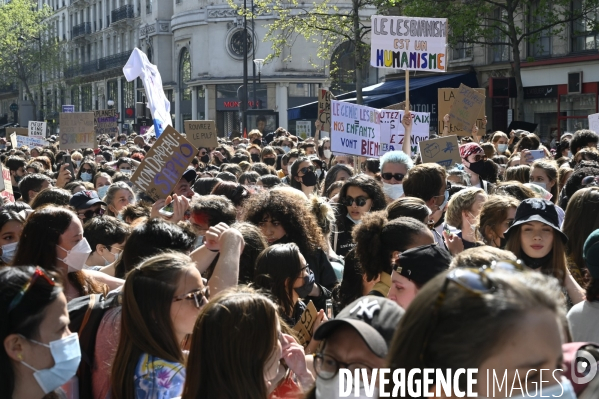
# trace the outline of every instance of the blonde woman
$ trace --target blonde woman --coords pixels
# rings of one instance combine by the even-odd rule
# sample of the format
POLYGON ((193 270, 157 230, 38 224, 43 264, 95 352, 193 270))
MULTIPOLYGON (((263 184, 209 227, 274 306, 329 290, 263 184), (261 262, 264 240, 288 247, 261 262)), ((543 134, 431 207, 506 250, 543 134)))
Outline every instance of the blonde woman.
POLYGON ((487 200, 487 195, 483 189, 472 187, 463 190, 453 195, 449 202, 446 214, 446 223, 461 230, 462 231, 456 235, 462 239, 464 245, 464 249, 480 246, 479 240, 477 232, 478 217, 484 204, 487 200))

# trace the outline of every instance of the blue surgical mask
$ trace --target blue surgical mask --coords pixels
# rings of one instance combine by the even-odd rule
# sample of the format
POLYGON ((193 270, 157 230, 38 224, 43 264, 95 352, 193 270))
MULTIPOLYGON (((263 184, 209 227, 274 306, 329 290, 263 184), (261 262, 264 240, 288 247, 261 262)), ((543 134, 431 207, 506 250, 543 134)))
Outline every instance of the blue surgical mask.
POLYGON ((2 254, 0 257, 4 263, 9 264, 11 264, 17 249, 18 243, 18 241, 13 243, 7 244, 2 246, 2 254))
POLYGON ((286 146, 282 147, 286 154, 287 153, 290 151, 290 147, 286 146))
POLYGON ((104 198, 110 186, 108 185, 104 185, 106 186, 99 187, 97 190, 98 196, 100 199, 104 198))
POLYGON ((444 194, 444 202, 440 205, 439 209, 442 210, 444 209, 448 202, 449 196, 449 194, 447 190, 446 190, 444 194))
POLYGON ((120 144, 124 146, 124 144, 125 146, 127 142, 125 141, 120 141, 120 144))
POLYGON ((194 244, 194 248, 196 249, 202 246, 204 241, 204 236, 202 235, 198 235, 196 239, 194 244))
POLYGON ((92 173, 82 172, 80 176, 83 181, 86 182, 91 182, 92 178, 92 173))
POLYGON ((508 148, 508 144, 498 144, 498 152, 500 153, 504 153, 508 148))
POLYGON ((48 369, 37 370, 25 362, 21 361, 23 365, 34 371, 34 377, 45 394, 52 392, 70 380, 76 373, 80 363, 81 355, 80 347, 77 332, 58 340, 52 341, 48 344, 43 343, 23 337, 33 343, 49 348, 54 360, 54 366, 48 369))
POLYGON ((361 220, 356 220, 351 217, 349 213, 345 216, 347 216, 347 218, 355 224, 356 224, 356 225, 361 223, 361 220))

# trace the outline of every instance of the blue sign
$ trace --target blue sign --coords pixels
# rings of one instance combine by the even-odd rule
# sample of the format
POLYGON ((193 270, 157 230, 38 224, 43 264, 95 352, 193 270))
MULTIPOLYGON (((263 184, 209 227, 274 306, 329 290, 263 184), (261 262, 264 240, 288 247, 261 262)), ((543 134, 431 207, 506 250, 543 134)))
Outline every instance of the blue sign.
POLYGON ((62 105, 62 112, 65 113, 73 113, 75 112, 75 108, 74 105, 62 105))
POLYGON ((18 104, 14 103, 13 102, 10 106, 10 110, 11 112, 15 112, 18 111, 18 104))

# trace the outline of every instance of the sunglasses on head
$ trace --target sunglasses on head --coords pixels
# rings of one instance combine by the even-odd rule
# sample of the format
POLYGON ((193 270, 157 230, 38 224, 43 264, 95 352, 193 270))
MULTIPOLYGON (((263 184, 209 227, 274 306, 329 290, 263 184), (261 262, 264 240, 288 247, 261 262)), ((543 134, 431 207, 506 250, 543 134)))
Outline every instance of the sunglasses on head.
POLYGON ((300 173, 304 175, 309 172, 309 171, 314 172, 314 166, 307 166, 309 167, 300 168, 302 169, 298 170, 298 173, 300 173))
POLYGON ((356 198, 355 199, 351 197, 347 197, 343 200, 343 204, 347 206, 352 206, 355 201, 356 205, 356 206, 360 207, 364 206, 369 198, 361 196, 360 196, 356 198))
POLYGON ((207 303, 210 296, 209 287, 205 287, 188 293, 173 299, 173 302, 176 302, 186 300, 193 300, 197 309, 199 309, 206 303, 207 303))
POLYGON ((96 211, 92 210, 88 210, 82 213, 78 213, 79 216, 83 216, 84 218, 89 219, 97 215, 100 216, 102 216, 105 212, 105 210, 101 208, 100 209, 96 211))
POLYGON ((23 286, 17 295, 13 299, 9 305, 8 309, 8 313, 9 313, 18 306, 21 302, 23 298, 27 293, 31 289, 36 285, 42 284, 46 284, 51 286, 55 286, 55 282, 54 279, 45 274, 43 270, 38 266, 29 280, 23 286))
POLYGON ((402 181, 405 176, 404 174, 398 173, 382 173, 381 175, 384 180, 390 180, 393 178, 397 181, 402 181))

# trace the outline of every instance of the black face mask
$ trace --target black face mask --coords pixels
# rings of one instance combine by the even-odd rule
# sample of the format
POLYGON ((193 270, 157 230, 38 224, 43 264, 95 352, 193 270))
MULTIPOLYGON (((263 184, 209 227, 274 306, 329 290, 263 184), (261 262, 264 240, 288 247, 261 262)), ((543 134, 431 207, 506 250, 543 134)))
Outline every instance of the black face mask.
POLYGON ((316 185, 317 183, 317 178, 316 174, 312 171, 309 171, 303 176, 301 178, 303 184, 308 187, 312 187, 316 185))
POLYGON ((262 143, 260 139, 255 139, 252 143, 256 145, 260 146, 262 143))
POLYGON ((314 275, 312 271, 309 271, 309 274, 303 278, 305 283, 301 286, 294 289, 300 298, 304 298, 308 296, 311 292, 314 286, 315 282, 315 280, 314 275))
POLYGON ((209 155, 206 154, 206 155, 201 156, 200 159, 201 162, 206 164, 209 163, 210 159, 209 155))
POLYGON ((478 175, 480 175, 484 174, 485 170, 484 160, 483 162, 483 160, 472 163, 469 164, 471 165, 467 168, 469 169, 474 173, 478 175))
POLYGON ((270 166, 274 166, 276 162, 276 159, 274 158, 266 158, 263 161, 266 165, 270 166))
POLYGON ((256 154, 251 154, 251 158, 252 162, 256 163, 260 162, 260 155, 256 154))

